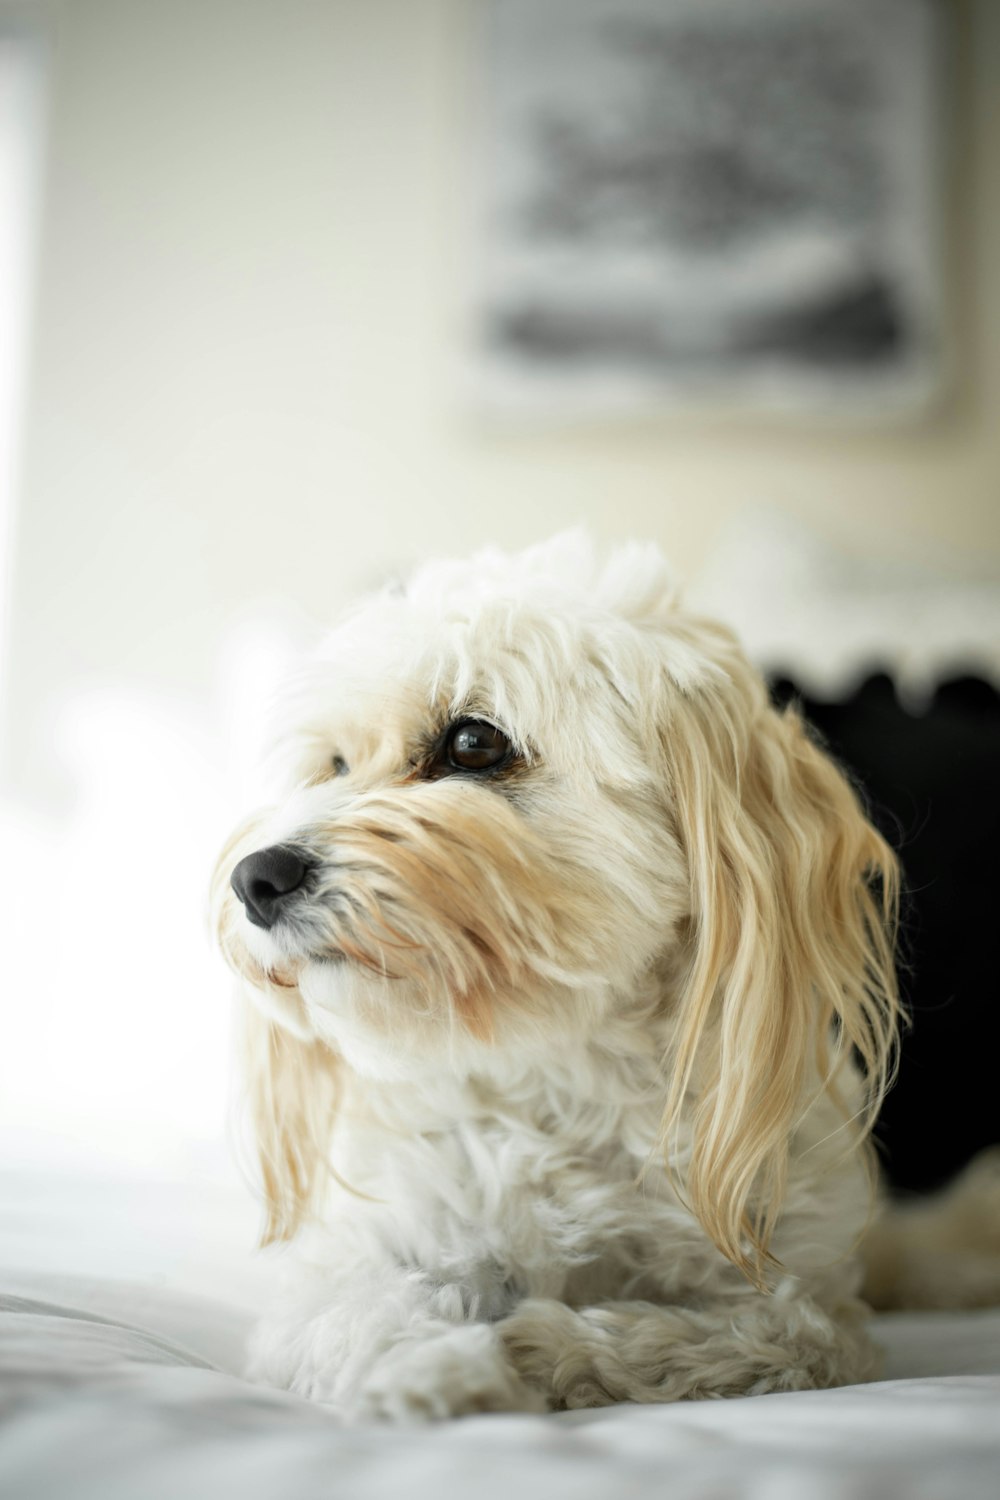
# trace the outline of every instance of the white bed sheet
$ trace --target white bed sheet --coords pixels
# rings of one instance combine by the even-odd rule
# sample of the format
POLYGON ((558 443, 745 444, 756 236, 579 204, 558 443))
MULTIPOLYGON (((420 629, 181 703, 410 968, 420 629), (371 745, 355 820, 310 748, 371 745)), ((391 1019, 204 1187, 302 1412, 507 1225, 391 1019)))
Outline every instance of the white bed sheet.
POLYGON ((584 1500, 723 1500, 832 1500, 1000 1496, 1000 1313, 898 1315, 877 1320, 887 1354, 886 1379, 865 1387, 663 1407, 621 1407, 546 1417, 488 1416, 423 1429, 342 1428, 327 1411, 286 1394, 250 1385, 238 1376, 243 1339, 272 1271, 249 1253, 253 1209, 237 1190, 216 1183, 148 1183, 36 1171, 0 1174, 0 1495, 15 1500, 194 1500, 353 1497, 363 1500, 438 1500, 451 1495, 584 1500))

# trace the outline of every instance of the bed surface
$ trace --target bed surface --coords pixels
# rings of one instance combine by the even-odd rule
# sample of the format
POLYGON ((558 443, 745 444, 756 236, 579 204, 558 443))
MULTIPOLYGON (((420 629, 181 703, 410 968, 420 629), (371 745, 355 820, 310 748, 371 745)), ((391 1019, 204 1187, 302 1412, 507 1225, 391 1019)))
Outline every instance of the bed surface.
POLYGON ((152 1182, 33 1168, 0 1173, 0 1494, 24 1500, 202 1500, 231 1494, 258 1500, 330 1497, 546 1497, 720 1500, 724 1497, 829 1500, 851 1497, 990 1497, 1000 1495, 1000 1312, 891 1315, 876 1320, 886 1353, 885 1378, 876 1385, 659 1407, 626 1406, 546 1417, 480 1416, 429 1428, 341 1427, 327 1411, 290 1395, 250 1385, 239 1377, 243 1338, 274 1270, 266 1258, 249 1255, 256 1216, 240 1188, 192 1175, 188 1181, 152 1182))

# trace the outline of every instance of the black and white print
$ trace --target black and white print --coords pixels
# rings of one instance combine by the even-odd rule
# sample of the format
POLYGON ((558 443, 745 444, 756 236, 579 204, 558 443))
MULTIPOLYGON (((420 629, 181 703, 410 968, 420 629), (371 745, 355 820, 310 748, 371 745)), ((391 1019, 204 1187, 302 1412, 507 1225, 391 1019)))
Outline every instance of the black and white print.
POLYGON ((790 409, 856 406, 878 412, 920 403, 940 381, 941 320, 935 194, 938 154, 938 92, 945 28, 931 0, 491 0, 486 31, 487 68, 482 149, 483 241, 479 275, 477 385, 490 403, 530 410, 625 411, 682 399, 790 409))

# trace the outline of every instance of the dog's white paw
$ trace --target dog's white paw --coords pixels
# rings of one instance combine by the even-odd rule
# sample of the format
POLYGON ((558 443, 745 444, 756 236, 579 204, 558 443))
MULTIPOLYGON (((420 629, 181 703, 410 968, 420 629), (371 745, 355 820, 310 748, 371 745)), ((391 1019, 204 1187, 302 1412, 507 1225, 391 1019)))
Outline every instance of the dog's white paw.
POLYGON ((380 1420, 419 1422, 484 1412, 545 1412, 545 1398, 522 1382, 508 1362, 493 1329, 485 1325, 465 1325, 429 1337, 404 1339, 380 1356, 356 1392, 340 1410, 349 1421, 380 1420))

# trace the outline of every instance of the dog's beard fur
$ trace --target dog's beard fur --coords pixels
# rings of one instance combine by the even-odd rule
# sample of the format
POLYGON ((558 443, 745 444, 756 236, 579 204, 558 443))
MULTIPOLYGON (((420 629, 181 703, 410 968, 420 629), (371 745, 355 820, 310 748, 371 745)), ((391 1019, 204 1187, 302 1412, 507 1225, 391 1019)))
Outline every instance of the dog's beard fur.
POLYGON ((625 547, 599 572, 578 537, 520 555, 429 566, 403 591, 388 591, 349 617, 289 692, 279 712, 280 795, 236 832, 220 858, 212 893, 221 950, 248 987, 248 1073, 268 1208, 266 1239, 289 1238, 321 1205, 346 1084, 357 1133, 366 1088, 488 1079, 496 1090, 586 1056, 578 1092, 600 1098, 599 1067, 643 1055, 643 1107, 658 1092, 657 1128, 646 1144, 714 1245, 758 1287, 766 1283, 797 1127, 819 1099, 839 1109, 838 1151, 860 1155, 891 1071, 898 1015, 891 958, 898 870, 892 853, 867 820, 848 781, 811 741, 794 712, 774 713, 762 682, 725 629, 682 612, 654 548, 625 547), (251 925, 229 882, 240 858, 271 845, 291 845, 310 857, 310 876, 284 917, 266 933, 251 925), (511 762, 495 774, 444 774, 432 751, 449 724, 469 717, 494 723, 512 742, 511 762))

